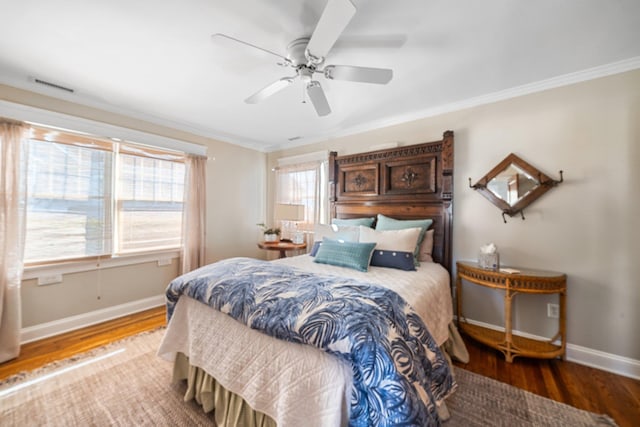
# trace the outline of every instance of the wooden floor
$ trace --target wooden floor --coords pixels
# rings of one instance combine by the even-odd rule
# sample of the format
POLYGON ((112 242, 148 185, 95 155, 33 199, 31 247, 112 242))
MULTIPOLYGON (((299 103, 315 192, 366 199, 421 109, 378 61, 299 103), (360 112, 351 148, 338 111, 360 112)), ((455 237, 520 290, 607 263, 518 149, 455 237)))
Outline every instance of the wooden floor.
POLYGON ((462 335, 471 357, 469 364, 453 363, 457 366, 482 375, 575 407, 597 413, 610 415, 620 427, 640 427, 640 381, 559 359, 546 360, 527 358, 515 358, 513 363, 507 363, 500 352, 476 342, 470 338, 462 335))
MULTIPOLYGON (((575 407, 598 413, 608 414, 622 427, 640 426, 640 381, 631 379, 573 363, 559 360, 543 360, 516 358, 514 363, 506 363, 501 353, 477 343, 465 337, 471 362, 466 365, 455 363, 460 367, 575 407)), ((165 311, 163 306, 136 314, 24 345, 19 358, 0 364, 0 380, 19 372, 34 369, 52 361, 58 360, 99 347, 113 341, 144 331, 154 329, 165 324, 165 311)))
POLYGON ((20 356, 10 361, 0 364, 0 381, 19 372, 32 370, 48 363, 70 357, 144 331, 155 329, 166 324, 165 309, 163 306, 135 314, 41 340, 25 344, 21 348, 20 356))

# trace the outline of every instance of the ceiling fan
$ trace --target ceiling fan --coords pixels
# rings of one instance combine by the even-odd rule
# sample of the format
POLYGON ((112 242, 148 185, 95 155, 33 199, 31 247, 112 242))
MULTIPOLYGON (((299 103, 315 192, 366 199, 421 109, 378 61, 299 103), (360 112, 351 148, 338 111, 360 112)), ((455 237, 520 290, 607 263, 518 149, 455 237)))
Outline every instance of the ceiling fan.
POLYGON ((379 84, 386 84, 393 78, 393 71, 389 69, 342 65, 324 65, 325 57, 355 14, 357 10, 350 0, 329 0, 320 18, 312 35, 294 40, 288 45, 286 57, 277 53, 221 33, 215 34, 211 37, 223 37, 263 51, 282 59, 278 64, 284 67, 292 67, 295 71, 295 75, 282 78, 266 86, 246 99, 247 104, 256 104, 289 86, 298 78, 305 84, 307 94, 319 116, 327 116, 331 110, 320 82, 313 79, 313 75, 317 73, 324 74, 325 78, 332 80, 343 80, 379 84))

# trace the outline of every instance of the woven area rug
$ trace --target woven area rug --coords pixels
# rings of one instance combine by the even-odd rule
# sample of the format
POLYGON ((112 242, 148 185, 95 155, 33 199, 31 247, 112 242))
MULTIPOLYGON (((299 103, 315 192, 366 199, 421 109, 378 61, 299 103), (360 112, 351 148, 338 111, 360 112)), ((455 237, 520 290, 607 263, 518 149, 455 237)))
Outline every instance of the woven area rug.
MULTIPOLYGON (((156 352, 164 330, 160 329, 123 340, 74 358, 55 363, 30 373, 9 378, 0 385, 0 425, 16 426, 213 426, 213 418, 194 403, 183 403, 184 384, 170 385, 172 365, 157 357, 156 352)), ((610 426, 615 424, 609 417, 586 412, 515 388, 461 369, 455 370, 459 388, 447 403, 453 417, 445 423, 445 427, 472 426, 610 426)))

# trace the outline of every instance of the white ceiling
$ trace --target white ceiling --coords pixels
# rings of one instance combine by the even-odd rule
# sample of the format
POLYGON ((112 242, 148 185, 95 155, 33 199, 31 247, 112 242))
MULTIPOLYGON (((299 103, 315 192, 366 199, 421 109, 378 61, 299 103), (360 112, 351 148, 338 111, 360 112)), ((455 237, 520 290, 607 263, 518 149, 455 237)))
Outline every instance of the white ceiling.
POLYGON ((421 117, 441 107, 596 67, 623 62, 637 69, 640 56, 640 0, 397 0, 351 0, 358 10, 327 58, 325 63, 392 68, 395 76, 388 85, 375 85, 319 78, 333 113, 318 118, 310 102, 303 104, 303 85, 299 81, 258 105, 244 104, 244 99, 271 82, 294 73, 277 65, 277 58, 248 47, 211 36, 220 32, 285 55, 289 41, 312 34, 327 0, 106 0, 0 0, 0 83, 6 84, 265 151, 313 142, 421 117), (75 89, 73 94, 31 82, 33 77, 75 89))

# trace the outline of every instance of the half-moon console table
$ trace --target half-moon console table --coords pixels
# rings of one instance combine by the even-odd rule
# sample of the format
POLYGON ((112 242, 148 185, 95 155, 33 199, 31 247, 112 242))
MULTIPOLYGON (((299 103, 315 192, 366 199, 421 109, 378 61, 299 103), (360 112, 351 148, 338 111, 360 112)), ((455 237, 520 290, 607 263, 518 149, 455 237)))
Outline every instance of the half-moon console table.
POLYGON ((495 270, 489 270, 481 268, 475 262, 459 261, 457 265, 456 287, 458 322, 459 328, 469 336, 504 353, 507 362, 512 362, 514 357, 519 356, 546 358, 564 357, 566 348, 566 275, 554 272, 521 268, 512 268, 519 273, 504 272, 505 269, 495 270), (559 329, 557 334, 548 341, 537 340, 523 337, 512 334, 512 300, 518 293, 537 294, 559 294, 559 329), (505 325, 504 332, 487 328, 469 323, 462 313, 462 281, 473 284, 504 291, 504 311, 505 325))

